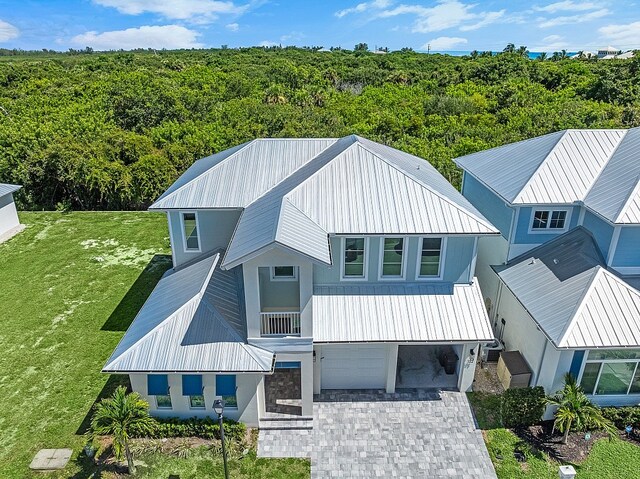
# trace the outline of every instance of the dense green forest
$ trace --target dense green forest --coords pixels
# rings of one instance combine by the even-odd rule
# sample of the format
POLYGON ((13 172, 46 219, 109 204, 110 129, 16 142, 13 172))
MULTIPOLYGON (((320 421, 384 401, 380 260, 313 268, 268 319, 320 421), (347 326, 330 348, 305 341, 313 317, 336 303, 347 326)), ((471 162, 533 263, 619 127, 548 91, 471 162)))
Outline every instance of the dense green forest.
POLYGON ((453 183, 459 185, 460 173, 450 159, 464 154, 566 128, 629 127, 640 125, 640 58, 621 61, 531 60, 517 52, 463 57, 419 54, 409 51, 380 54, 357 51, 318 52, 307 48, 218 50, 25 55, 0 57, 0 182, 20 183, 25 187, 16 198, 23 209, 143 209, 195 160, 256 137, 336 137, 356 133, 428 159, 453 183))

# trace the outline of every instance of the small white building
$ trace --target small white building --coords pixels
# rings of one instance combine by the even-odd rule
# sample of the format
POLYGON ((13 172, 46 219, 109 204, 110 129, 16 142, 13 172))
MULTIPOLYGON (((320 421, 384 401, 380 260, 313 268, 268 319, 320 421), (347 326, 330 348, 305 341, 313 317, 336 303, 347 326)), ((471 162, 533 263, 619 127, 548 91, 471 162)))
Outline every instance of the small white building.
POLYGON ((0 243, 2 243, 21 231, 26 227, 20 223, 17 213, 17 210, 14 202, 13 193, 19 190, 22 187, 18 185, 0 183, 0 243))

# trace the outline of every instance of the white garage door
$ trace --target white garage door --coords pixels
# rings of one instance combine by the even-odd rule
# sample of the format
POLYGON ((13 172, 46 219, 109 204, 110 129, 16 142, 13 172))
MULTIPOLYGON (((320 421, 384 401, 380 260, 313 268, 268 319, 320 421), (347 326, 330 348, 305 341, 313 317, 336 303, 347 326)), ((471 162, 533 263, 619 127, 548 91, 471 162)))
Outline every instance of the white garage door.
POLYGON ((388 350, 386 345, 344 345, 322 346, 321 355, 321 389, 382 389, 386 388, 387 366, 387 354, 388 350))

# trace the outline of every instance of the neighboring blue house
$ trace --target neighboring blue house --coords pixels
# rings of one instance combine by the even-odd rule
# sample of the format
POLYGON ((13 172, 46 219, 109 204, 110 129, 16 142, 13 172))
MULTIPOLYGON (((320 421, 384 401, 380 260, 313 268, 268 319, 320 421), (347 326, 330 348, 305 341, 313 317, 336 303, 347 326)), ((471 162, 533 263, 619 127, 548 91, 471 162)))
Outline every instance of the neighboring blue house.
POLYGON ((478 238, 499 232, 425 160, 353 135, 339 139, 257 139, 195 162, 150 208, 167 214, 174 266, 159 282, 103 369, 107 372, 129 374, 133 388, 149 401, 153 414, 168 416, 211 416, 214 399, 221 396, 227 404, 226 415, 252 425, 274 416, 312 418, 313 394, 326 389, 381 389, 392 393, 396 387, 444 388, 467 391, 472 385, 479 345, 494 338, 474 272, 478 238))
POLYGON ((640 128, 625 130, 566 130, 461 157, 454 161, 464 170, 462 194, 501 231, 501 236, 480 240, 477 273, 496 336, 503 341, 507 350, 520 350, 532 370, 531 385, 542 385, 549 393, 561 387, 563 375, 569 371, 576 376, 588 394, 599 404, 634 404, 640 402, 640 293, 640 282, 640 128))

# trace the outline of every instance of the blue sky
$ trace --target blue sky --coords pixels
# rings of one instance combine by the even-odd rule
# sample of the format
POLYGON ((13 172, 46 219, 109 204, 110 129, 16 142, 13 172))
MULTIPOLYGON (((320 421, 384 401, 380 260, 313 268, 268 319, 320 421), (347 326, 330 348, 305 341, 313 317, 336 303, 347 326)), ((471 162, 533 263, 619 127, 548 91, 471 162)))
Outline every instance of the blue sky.
POLYGON ((218 47, 225 44, 231 47, 259 45, 298 45, 353 48, 356 43, 367 42, 371 48, 384 46, 395 50, 406 46, 425 51, 430 44, 432 50, 500 50, 508 42, 528 46, 531 51, 591 50, 610 45, 622 49, 640 48, 640 0, 594 1, 569 0, 495 1, 464 0, 414 1, 374 0, 363 2, 320 0, 311 1, 267 0, 0 0, 0 47, 30 49, 50 48, 60 50, 90 46, 97 50, 109 49, 218 47))

